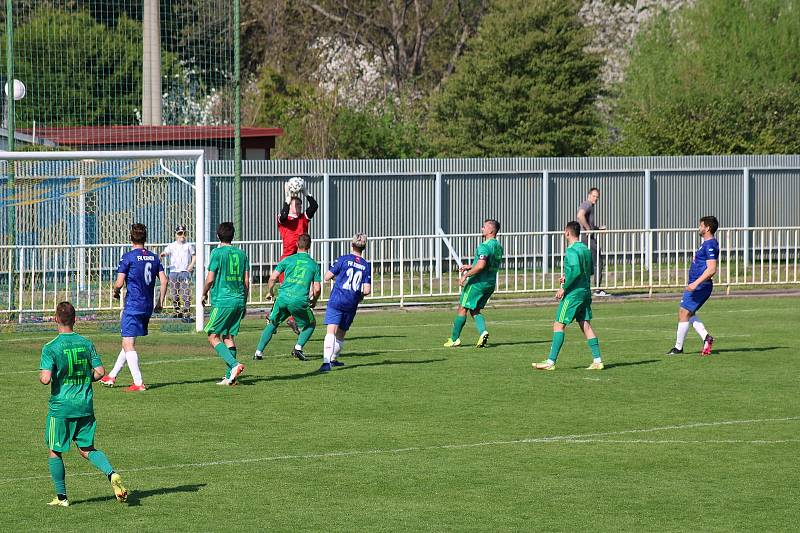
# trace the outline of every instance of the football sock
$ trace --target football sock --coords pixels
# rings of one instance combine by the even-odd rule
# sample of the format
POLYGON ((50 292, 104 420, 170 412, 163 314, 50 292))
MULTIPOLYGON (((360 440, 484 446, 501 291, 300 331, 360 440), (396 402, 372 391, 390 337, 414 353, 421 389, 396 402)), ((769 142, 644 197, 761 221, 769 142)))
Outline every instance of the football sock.
POLYGON ((689 322, 679 322, 677 328, 677 334, 675 346, 676 349, 681 350, 684 344, 686 335, 687 335, 689 327, 689 322))
POLYGON ((231 347, 229 346, 228 348, 232 355, 234 359, 238 361, 237 351, 237 347, 235 346, 231 347))
POLYGON ((63 461, 61 457, 50 457, 48 460, 48 465, 50 473, 54 486, 56 494, 61 495, 66 495, 65 474, 65 469, 63 461))
POLYGON ((595 338, 588 339, 587 342, 592 354, 594 362, 599 362, 602 360, 598 337, 593 337, 595 338))
POLYGON ((555 363, 559 354, 561 348, 564 342, 565 337, 565 333, 562 331, 554 331, 553 334, 551 348, 550 353, 548 359, 555 363))
POLYGON ((214 348, 217 353, 224 361, 228 367, 229 370, 238 364, 237 360, 236 360, 228 347, 223 343, 219 343, 214 348))
POLYGON ((300 347, 300 350, 305 345, 312 335, 315 329, 315 325, 312 324, 303 329, 300 333, 298 337, 297 343, 300 347))
POLYGON ((277 328, 271 321, 266 324, 263 330, 257 346, 257 351, 262 352, 270 341, 277 328))
POLYGON ((487 331, 486 328, 486 324, 485 319, 482 314, 478 313, 480 314, 475 315, 474 318, 475 324, 478 331, 479 336, 480 335, 485 331, 487 331))
POLYGON ((117 376, 124 366, 126 362, 126 354, 124 350, 121 350, 119 354, 115 364, 111 372, 109 373, 109 377, 114 378, 117 376))
POLYGON ((708 333, 702 321, 696 315, 690 318, 689 322, 704 341, 708 333))
POLYGON ((88 459, 90 463, 107 476, 108 476, 113 472, 113 468, 110 463, 106 455, 102 451, 98 450, 94 450, 88 453, 88 459))
POLYGON ((451 340, 454 341, 460 338, 460 335, 467 320, 466 316, 459 315, 455 317, 452 329, 451 336, 451 340))
POLYGON ((138 353, 135 351, 130 351, 125 354, 128 365, 135 385, 143 385, 142 377, 138 362, 138 353))
POLYGON ((334 353, 334 349, 336 342, 336 338, 334 334, 329 333, 325 336, 324 340, 323 353, 323 359, 324 363, 330 363, 334 353))
POLYGON ((341 352, 343 346, 345 342, 343 338, 342 340, 337 339, 335 341, 334 350, 334 354, 333 358, 336 359, 336 358, 341 352))

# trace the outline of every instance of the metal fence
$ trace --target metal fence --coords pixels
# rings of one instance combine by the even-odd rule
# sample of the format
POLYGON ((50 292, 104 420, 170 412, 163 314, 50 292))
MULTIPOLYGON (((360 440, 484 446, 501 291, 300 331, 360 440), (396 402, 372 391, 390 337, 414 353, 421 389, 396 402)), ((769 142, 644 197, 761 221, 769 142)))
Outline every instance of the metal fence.
MULTIPOLYGON (((111 297, 119 257, 130 248, 122 245, 88 245, 84 246, 0 246, 0 315, 21 320, 49 315, 60 300, 70 300, 81 312, 118 312, 121 304, 111 297)), ((459 293, 458 266, 469 261, 481 238, 475 234, 432 235, 396 236, 370 238, 365 256, 373 264, 372 293, 364 303, 399 305, 451 299, 459 293)), ((595 286, 610 291, 651 291, 655 289, 678 289, 686 285, 689 266, 700 241, 695 228, 618 230, 595 233, 605 271, 602 283, 595 286)), ((739 228, 720 229, 716 235, 722 249, 714 284, 723 287, 799 285, 800 226, 787 227, 739 228)), ((499 238, 504 250, 504 260, 498 273, 497 293, 522 296, 555 291, 559 285, 565 243, 562 231, 501 233, 499 238)), ((267 285, 269 274, 282 253, 280 240, 238 242, 250 258, 252 283, 249 306, 268 306, 267 285)), ((319 259, 324 273, 329 261, 349 251, 349 238, 313 242, 311 255, 319 259)), ((323 303, 331 288, 323 283, 323 303)), ((152 245, 150 250, 160 251, 162 245, 152 245)))
MULTIPOLYGON (((282 200, 282 183, 290 176, 303 176, 322 207, 309 228, 312 236, 324 239, 348 237, 358 230, 374 235, 413 235, 474 232, 486 217, 499 219, 505 232, 556 231, 575 216, 579 205, 593 185, 602 191, 595 212, 597 223, 614 229, 690 227, 703 215, 715 214, 724 227, 800 226, 800 211, 793 200, 800 197, 800 155, 774 155, 770 156, 696 156, 604 158, 543 158, 329 161, 245 161, 243 167, 243 240, 261 240, 277 238, 275 218, 282 200)), ((232 163, 225 161, 209 161, 207 165, 212 189, 209 208, 211 228, 223 220, 233 220, 233 196, 232 163)))

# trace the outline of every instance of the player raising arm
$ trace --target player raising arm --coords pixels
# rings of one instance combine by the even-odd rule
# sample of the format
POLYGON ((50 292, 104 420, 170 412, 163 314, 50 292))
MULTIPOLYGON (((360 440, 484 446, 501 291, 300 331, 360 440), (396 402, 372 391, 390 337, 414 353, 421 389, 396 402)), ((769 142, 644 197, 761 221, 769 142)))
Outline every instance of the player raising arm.
MULTIPOLYGON (((282 251, 279 262, 298 251, 297 243, 300 235, 309 233, 309 224, 319 207, 315 199, 305 191, 305 182, 301 177, 290 178, 284 185, 285 199, 277 218, 277 224, 282 244, 282 251), (308 200, 308 206, 304 213, 302 210, 303 196, 308 200)), ((296 335, 301 332, 292 316, 287 319, 287 324, 296 335)), ((284 277, 282 274, 279 278, 279 283, 283 283, 284 277)))
POLYGON ((327 331, 324 341, 323 363, 320 368, 320 372, 328 372, 333 367, 345 365, 337 359, 344 343, 344 338, 354 319, 358 305, 364 297, 371 293, 371 266, 362 256, 363 252, 366 247, 367 237, 364 233, 356 233, 353 238, 351 244, 352 253, 339 257, 326 274, 324 278, 326 282, 336 279, 327 306, 325 320, 327 331))

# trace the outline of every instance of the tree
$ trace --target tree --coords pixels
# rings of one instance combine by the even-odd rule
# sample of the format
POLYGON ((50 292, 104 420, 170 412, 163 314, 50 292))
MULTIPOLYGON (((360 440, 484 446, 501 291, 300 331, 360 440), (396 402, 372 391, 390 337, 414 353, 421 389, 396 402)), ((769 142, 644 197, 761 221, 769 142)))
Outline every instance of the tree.
POLYGON ((137 122, 136 112, 141 105, 141 25, 121 15, 115 27, 108 28, 97 22, 86 12, 68 13, 51 9, 42 9, 36 11, 25 24, 15 29, 15 76, 27 83, 29 96, 16 108, 19 127, 30 127, 34 119, 42 125, 132 124, 137 122))
POLYGON ((800 45, 800 0, 700 0, 692 7, 687 7, 675 17, 659 16, 637 41, 630 66, 613 107, 608 137, 594 151, 599 154, 624 155, 731 154, 762 153, 796 153, 800 151, 800 45))
POLYGON ((299 0, 300 4, 328 25, 330 36, 339 37, 353 46, 359 45, 364 47, 381 60, 386 69, 386 79, 389 89, 399 95, 414 94, 421 88, 429 88, 437 85, 452 72, 455 61, 459 56, 468 38, 472 35, 485 8, 486 0, 299 0))
POLYGON ((433 100, 429 128, 434 153, 439 156, 454 157, 543 156, 578 156, 587 152, 596 133, 597 123, 594 101, 600 89, 598 78, 600 59, 585 52, 591 36, 577 18, 578 4, 570 0, 498 0, 483 19, 476 38, 470 42, 453 75, 433 100))

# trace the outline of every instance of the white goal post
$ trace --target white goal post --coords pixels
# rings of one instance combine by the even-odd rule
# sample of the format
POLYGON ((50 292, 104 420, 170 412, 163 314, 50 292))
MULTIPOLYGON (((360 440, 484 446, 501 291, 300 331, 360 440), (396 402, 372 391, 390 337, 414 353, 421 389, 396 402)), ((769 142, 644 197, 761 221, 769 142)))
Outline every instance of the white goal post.
MULTIPOLYGON (((28 181, 35 182, 23 196, 25 173, 20 171, 19 162, 65 162, 81 164, 90 164, 103 161, 138 162, 153 161, 147 172, 157 170, 163 180, 166 175, 194 189, 193 202, 195 249, 196 257, 194 300, 195 328, 198 332, 203 330, 203 311, 202 294, 205 277, 206 251, 206 200, 207 178, 204 171, 204 151, 199 149, 178 150, 84 151, 38 151, 16 152, 0 151, 0 162, 4 165, 3 172, 5 179, 4 210, 12 213, 10 217, 15 217, 32 204, 40 204, 45 201, 62 199, 65 194, 71 197, 79 197, 82 216, 85 199, 83 175, 80 181, 80 195, 73 191, 64 194, 58 186, 51 186, 57 190, 49 191, 47 181, 67 177, 69 182, 76 182, 75 175, 63 176, 49 174, 47 168, 38 175, 34 170, 28 177, 28 181), (194 163, 193 183, 168 168, 163 162, 180 160, 194 163), (21 179, 15 183, 15 177, 21 179)), ((33 247, 15 241, 19 226, 16 218, 8 218, 4 227, 6 234, 13 231, 12 245, 4 247, 11 252, 33 247)), ((12 259, 6 267, 8 276, 8 293, 12 298, 17 297, 11 286, 11 270, 18 270, 20 300, 27 296, 23 291, 23 273, 12 259)), ((127 174, 106 176, 108 183, 134 181, 142 177, 136 175, 136 164, 127 174)), ((85 252, 91 245, 67 243, 53 243, 55 247, 77 248, 85 252)), ((103 246, 124 245, 124 242, 96 243, 94 250, 101 254, 103 246)), ((89 306, 99 310, 111 308, 98 298, 89 306)), ((170 205, 160 205, 154 200, 150 212, 169 209, 170 205)), ((36 211, 27 223, 36 225, 42 215, 36 211)), ((114 191, 102 193, 124 203, 126 198, 115 197, 114 191)), ((37 281, 41 286, 47 267, 41 267, 43 271, 35 273, 42 278, 37 281)), ((108 225, 114 224, 114 212, 106 215, 108 225)), ((19 264, 24 264, 25 251, 19 254, 19 264)), ((103 177, 98 174, 91 177, 96 184, 103 177)), ((12 312, 16 309, 26 312, 21 304, 17 307, 7 309, 12 312)), ((82 227, 85 222, 81 215, 77 221, 82 227)), ((129 206, 127 213, 133 213, 136 206, 129 206)), ((85 268, 85 263, 78 262, 78 268, 85 268)), ((123 231, 116 228, 115 235, 123 231)), ((46 299, 42 290, 42 303, 46 299)), ((159 239, 148 238, 154 243, 159 239)), ((100 191, 101 183, 95 190, 100 191)), ((168 188, 166 183, 162 189, 168 188)), ((188 191, 184 190, 188 199, 188 191)))

